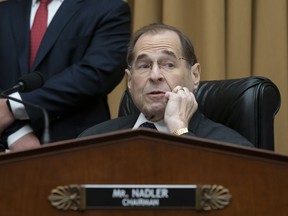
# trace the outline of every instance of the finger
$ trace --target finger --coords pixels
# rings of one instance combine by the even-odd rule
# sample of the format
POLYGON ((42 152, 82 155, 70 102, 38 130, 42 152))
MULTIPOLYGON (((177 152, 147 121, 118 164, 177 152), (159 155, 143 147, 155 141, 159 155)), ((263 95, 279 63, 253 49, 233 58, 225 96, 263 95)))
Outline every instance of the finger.
POLYGON ((191 92, 187 89, 189 88, 183 87, 181 87, 177 92, 177 94, 186 94, 191 92))
POLYGON ((188 89, 185 87, 180 87, 182 88, 178 90, 181 91, 188 92, 188 89))
POLYGON ((172 91, 173 93, 177 93, 178 91, 182 89, 182 87, 180 86, 176 86, 172 91))

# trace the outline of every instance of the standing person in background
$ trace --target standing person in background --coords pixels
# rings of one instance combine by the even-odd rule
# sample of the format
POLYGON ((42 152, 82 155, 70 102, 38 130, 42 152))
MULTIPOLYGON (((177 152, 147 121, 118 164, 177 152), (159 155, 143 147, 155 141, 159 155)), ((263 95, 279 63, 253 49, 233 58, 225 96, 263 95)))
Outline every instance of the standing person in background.
MULTIPOLYGON (((30 92, 25 93, 17 92, 10 95, 23 101, 38 105, 46 109, 50 120, 50 142, 74 138, 87 127, 111 119, 107 102, 107 95, 113 90, 123 77, 126 65, 125 58, 130 35, 131 16, 129 6, 123 0, 8 0, 0 3, 0 91, 10 88, 17 83, 18 79, 24 75, 38 71, 43 75, 45 82, 43 86, 30 92)), ((35 108, 2 98, 0 102, 0 130, 2 142, 11 150, 22 150, 40 146, 43 127, 43 113, 35 108)))

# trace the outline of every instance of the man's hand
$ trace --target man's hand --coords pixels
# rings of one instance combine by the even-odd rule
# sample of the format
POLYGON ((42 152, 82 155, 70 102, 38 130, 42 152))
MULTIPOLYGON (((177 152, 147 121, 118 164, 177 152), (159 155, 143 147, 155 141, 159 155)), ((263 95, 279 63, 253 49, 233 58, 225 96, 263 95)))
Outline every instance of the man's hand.
POLYGON ((29 133, 19 139, 14 143, 11 145, 10 145, 9 149, 12 151, 19 151, 26 150, 38 147, 40 147, 40 142, 38 138, 32 133, 29 133))
POLYGON ((188 128, 188 125, 191 118, 198 108, 198 104, 193 93, 189 91, 186 87, 177 86, 171 91, 173 92, 166 92, 167 104, 164 116, 164 120, 168 127, 171 133, 180 128, 188 128))
POLYGON ((0 133, 1 133, 9 126, 15 121, 14 115, 12 114, 7 105, 7 99, 0 99, 0 133))

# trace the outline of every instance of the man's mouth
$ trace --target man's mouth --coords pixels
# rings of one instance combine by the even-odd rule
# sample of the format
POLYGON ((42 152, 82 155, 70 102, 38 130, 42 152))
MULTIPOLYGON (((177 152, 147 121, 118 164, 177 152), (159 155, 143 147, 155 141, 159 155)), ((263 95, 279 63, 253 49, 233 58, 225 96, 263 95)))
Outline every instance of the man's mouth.
POLYGON ((156 90, 158 91, 153 91, 149 92, 149 95, 154 95, 165 94, 165 92, 161 91, 156 90))

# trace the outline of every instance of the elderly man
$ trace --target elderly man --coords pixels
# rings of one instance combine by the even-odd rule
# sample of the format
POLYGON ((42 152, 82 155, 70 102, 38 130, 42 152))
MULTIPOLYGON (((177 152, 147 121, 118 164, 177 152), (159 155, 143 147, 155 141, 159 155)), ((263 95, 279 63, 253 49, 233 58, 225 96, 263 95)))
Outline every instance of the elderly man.
POLYGON ((158 131, 179 135, 188 135, 221 141, 248 146, 253 146, 249 141, 235 131, 223 125, 213 122, 202 114, 198 109, 198 105, 193 92, 198 86, 200 81, 200 73, 201 69, 196 57, 193 46, 190 41, 185 35, 175 28, 171 26, 162 24, 152 24, 142 28, 135 33, 131 41, 128 49, 127 62, 129 66, 125 71, 128 78, 128 88, 134 103, 141 112, 140 115, 133 115, 122 117, 102 123, 86 130, 79 136, 85 136, 130 128, 138 128, 152 122, 158 131))

